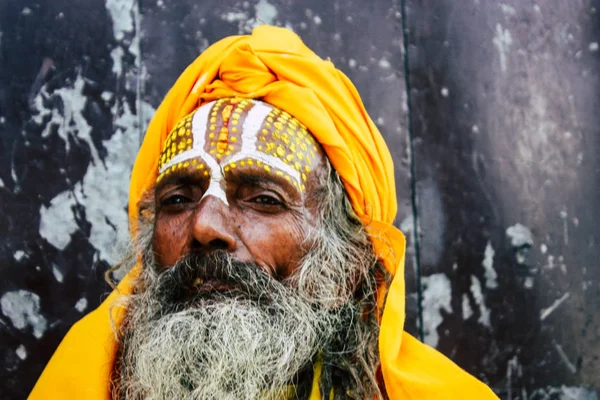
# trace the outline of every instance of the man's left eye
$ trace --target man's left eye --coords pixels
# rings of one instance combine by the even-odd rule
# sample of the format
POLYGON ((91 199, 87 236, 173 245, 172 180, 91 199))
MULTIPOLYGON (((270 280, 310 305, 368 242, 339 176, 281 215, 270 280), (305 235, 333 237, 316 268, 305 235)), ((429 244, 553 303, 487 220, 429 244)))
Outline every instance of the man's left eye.
POLYGON ((192 202, 190 201, 192 200, 185 196, 177 194, 169 196, 165 199, 160 203, 164 206, 182 205, 181 204, 192 202))
POLYGON ((282 205, 281 201, 271 196, 265 195, 261 195, 255 197, 250 200, 253 202, 261 205, 274 206, 278 206, 282 205))

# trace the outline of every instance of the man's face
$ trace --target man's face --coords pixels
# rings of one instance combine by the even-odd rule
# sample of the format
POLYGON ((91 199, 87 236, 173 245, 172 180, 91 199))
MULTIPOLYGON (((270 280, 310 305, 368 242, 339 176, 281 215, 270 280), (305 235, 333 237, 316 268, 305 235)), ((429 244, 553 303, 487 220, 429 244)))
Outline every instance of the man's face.
MULTIPOLYGON (((156 215, 153 239, 153 248, 159 268, 167 268, 189 254, 207 254, 216 250, 225 250, 237 261, 255 263, 274 278, 287 278, 296 269, 307 248, 306 237, 317 222, 308 202, 315 187, 315 177, 323 167, 324 156, 314 139, 302 126, 287 114, 264 103, 250 100, 220 100, 205 105, 181 122, 168 137, 160 161, 160 169, 155 192, 156 215)), ((217 286, 215 282, 207 282, 208 285, 217 286)))

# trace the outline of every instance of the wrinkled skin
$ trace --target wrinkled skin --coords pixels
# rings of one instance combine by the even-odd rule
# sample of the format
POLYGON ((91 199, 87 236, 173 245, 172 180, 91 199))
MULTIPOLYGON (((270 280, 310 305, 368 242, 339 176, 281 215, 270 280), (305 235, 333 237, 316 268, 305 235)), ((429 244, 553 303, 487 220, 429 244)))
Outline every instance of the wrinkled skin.
POLYGON ((315 159, 316 166, 308 175, 306 189, 303 193, 284 179, 255 166, 238 167, 226 175, 221 185, 226 194, 228 205, 213 195, 204 196, 209 183, 210 178, 190 168, 171 175, 158 184, 155 191, 156 217, 152 244, 159 269, 172 265, 185 256, 195 253, 206 254, 215 250, 224 250, 230 253, 236 261, 254 263, 260 266, 270 275, 282 280, 294 272, 310 244, 306 242, 308 232, 319 223, 315 214, 316 205, 311 203, 319 175, 324 171, 325 156, 320 150, 315 159))

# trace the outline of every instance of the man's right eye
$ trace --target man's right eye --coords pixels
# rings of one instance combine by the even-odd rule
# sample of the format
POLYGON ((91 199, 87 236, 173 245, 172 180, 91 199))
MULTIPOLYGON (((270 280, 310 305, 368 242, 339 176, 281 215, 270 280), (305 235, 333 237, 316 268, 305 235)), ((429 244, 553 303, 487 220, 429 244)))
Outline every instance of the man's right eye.
POLYGON ((175 205, 179 205, 189 203, 192 201, 190 198, 183 195, 177 194, 173 195, 171 195, 166 197, 166 198, 161 201, 161 205, 166 206, 175 205))

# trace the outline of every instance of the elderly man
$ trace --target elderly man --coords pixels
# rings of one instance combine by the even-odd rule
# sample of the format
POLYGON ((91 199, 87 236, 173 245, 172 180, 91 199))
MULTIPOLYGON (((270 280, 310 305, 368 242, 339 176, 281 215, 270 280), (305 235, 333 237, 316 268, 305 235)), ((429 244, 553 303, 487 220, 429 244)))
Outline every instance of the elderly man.
POLYGON ((402 332, 404 318, 403 235, 391 225, 396 211, 393 165, 380 133, 368 116, 353 85, 332 64, 317 57, 290 31, 266 26, 255 29, 252 35, 227 38, 211 46, 184 72, 160 106, 148 130, 133 170, 130 199, 130 219, 134 245, 130 258, 137 263, 108 299, 69 332, 32 392, 31 398, 198 399, 452 399, 496 398, 489 389, 441 355, 402 332))

